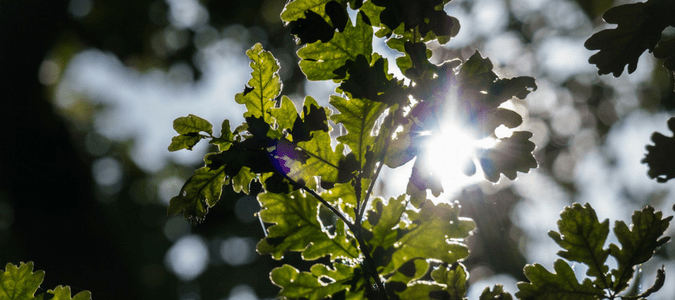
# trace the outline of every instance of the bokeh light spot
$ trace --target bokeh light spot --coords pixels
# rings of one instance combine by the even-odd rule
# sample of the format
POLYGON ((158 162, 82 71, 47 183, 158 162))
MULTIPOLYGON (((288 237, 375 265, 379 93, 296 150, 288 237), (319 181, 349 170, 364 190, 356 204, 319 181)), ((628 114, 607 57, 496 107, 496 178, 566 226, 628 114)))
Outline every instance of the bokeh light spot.
POLYGON ((187 281, 193 280, 197 277, 205 270, 209 260, 209 254, 206 244, 202 238, 196 235, 190 235, 181 238, 169 249, 166 255, 166 262, 167 266, 180 280, 187 281))

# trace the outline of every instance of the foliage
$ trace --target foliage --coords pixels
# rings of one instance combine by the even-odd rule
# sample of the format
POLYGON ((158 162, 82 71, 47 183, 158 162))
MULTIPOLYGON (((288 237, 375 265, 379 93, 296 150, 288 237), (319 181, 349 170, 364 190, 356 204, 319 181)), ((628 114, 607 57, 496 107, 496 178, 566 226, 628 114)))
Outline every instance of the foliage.
MULTIPOLYGON (((537 166, 530 131, 514 131, 509 137, 497 138, 495 129, 502 126, 515 130, 524 120, 519 114, 502 106, 507 101, 524 98, 537 88, 532 77, 499 78, 491 62, 477 51, 465 61, 451 60, 434 65, 429 59, 432 53, 426 42, 448 43, 457 32, 460 23, 442 9, 450 1, 359 1, 298 0, 287 3, 281 17, 302 46, 298 51, 300 68, 309 80, 332 80, 339 85, 329 100, 330 108, 321 106, 311 97, 306 97, 300 111, 291 99, 282 95, 278 61, 258 43, 246 52, 251 62, 251 79, 234 101, 246 106, 245 123, 233 129, 225 119, 219 136, 214 136, 211 123, 194 115, 176 119, 174 127, 179 135, 173 138, 169 150, 189 149, 205 138, 218 149, 204 157, 205 164, 189 178, 177 196, 170 200, 168 214, 180 214, 194 222, 201 222, 221 197, 224 184, 249 194, 252 182, 260 183, 264 191, 256 196, 262 208, 258 215, 266 225, 267 236, 258 243, 257 250, 280 261, 288 251, 299 251, 303 259, 311 261, 326 257, 328 263, 315 263, 307 272, 286 264, 271 271, 270 278, 280 289, 279 298, 400 299, 464 299, 469 274, 461 261, 468 256, 467 240, 475 226, 472 220, 461 217, 458 203, 438 203, 426 198, 428 193, 438 196, 444 191, 438 175, 426 165, 428 141, 441 135, 443 124, 448 118, 459 124, 476 140, 493 139, 493 147, 475 147, 465 169, 469 175, 479 172, 490 182, 498 182, 502 174, 510 179, 537 166), (396 168, 408 163, 413 166, 406 194, 386 199, 373 194, 382 166, 396 168), (387 45, 403 54, 395 62, 406 79, 398 79, 388 72, 388 60, 372 50, 373 35, 387 38, 387 45), (356 10, 354 21, 346 11, 356 10), (341 135, 332 130, 339 126, 341 135)), ((558 254, 565 259, 589 265, 588 278, 579 285, 570 266, 563 260, 556 261, 553 274, 538 264, 524 268, 530 283, 520 283, 517 297, 525 299, 612 298, 625 289, 635 266, 650 259, 655 249, 669 239, 660 237, 671 220, 650 208, 635 213, 631 230, 621 221, 613 228, 622 246, 602 247, 609 231, 608 222, 599 223, 591 207, 576 204, 562 212, 558 233, 549 234, 564 250, 558 254), (604 261, 611 255, 620 262, 617 270, 609 270, 604 261)), ((484 290, 480 299, 513 298, 499 285, 484 290)), ((621 54, 603 48, 597 59, 600 63, 621 54)), ((602 35, 589 43, 626 34, 623 24, 617 32, 602 35)), ((630 70, 635 52, 630 52, 626 61, 630 70)), ((638 297, 644 297, 660 288, 658 284, 638 297)))
MULTIPOLYGON (((585 46, 590 50, 601 50, 590 58, 589 62, 597 65, 599 75, 612 73, 616 77, 621 75, 626 65, 628 65, 628 74, 636 70, 639 58, 646 49, 652 52, 655 57, 663 60, 663 66, 669 71, 674 90, 675 90, 675 39, 662 40, 662 32, 669 27, 675 26, 675 1, 649 0, 648 1, 622 5, 610 9, 602 16, 605 21, 612 24, 617 24, 616 28, 603 30, 593 35, 586 41, 585 46)), ((652 178, 656 178, 658 182, 665 182, 675 176, 675 146, 665 137, 656 131, 651 138, 657 144, 653 146, 647 146, 648 153, 642 162, 648 164, 649 170, 648 175, 652 178)), ((671 129, 675 128, 670 120, 668 125, 671 129)))
MULTIPOLYGON (((609 233, 609 219, 599 223, 596 213, 590 205, 576 203, 564 210, 558 223, 558 232, 550 231, 549 236, 564 249, 557 254, 566 260, 557 259, 553 266, 556 273, 551 273, 539 264, 525 266, 524 273, 531 282, 518 284, 519 291, 515 295, 520 299, 614 299, 627 288, 636 266, 648 261, 659 247, 667 242, 670 237, 661 237, 673 216, 663 218, 662 212, 655 212, 653 208, 648 206, 632 215, 633 224, 629 227, 622 221, 615 221, 614 232, 621 246, 611 243, 608 248, 602 248, 609 233), (580 285, 571 267, 565 260, 577 262, 589 266, 586 275, 593 278, 585 278, 580 285), (608 256, 614 257, 618 263, 617 269, 610 270, 606 263, 608 256)), ((658 272, 655 284, 639 295, 624 295, 621 299, 643 299, 662 287, 665 275, 663 268, 658 272)))
POLYGON ((33 272, 33 262, 23 263, 22 261, 18 267, 10 263, 7 264, 4 272, 0 273, 0 299, 13 300, 30 300, 34 299, 39 300, 43 299, 62 300, 87 300, 91 299, 91 293, 88 291, 81 291, 71 298, 71 291, 69 286, 58 286, 53 290, 48 290, 47 292, 35 295, 45 276, 45 272, 41 270, 33 272))

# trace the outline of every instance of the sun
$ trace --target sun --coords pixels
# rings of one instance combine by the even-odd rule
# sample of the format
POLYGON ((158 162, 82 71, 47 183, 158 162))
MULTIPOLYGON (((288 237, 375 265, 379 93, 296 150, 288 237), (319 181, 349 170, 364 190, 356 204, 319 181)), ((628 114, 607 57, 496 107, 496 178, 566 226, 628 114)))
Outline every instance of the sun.
POLYGON ((493 138, 477 139, 471 134, 471 130, 468 126, 452 122, 448 122, 440 127, 440 132, 430 139, 426 147, 426 166, 434 175, 439 176, 444 189, 444 194, 448 195, 452 195, 460 191, 467 186, 479 182, 482 178, 480 170, 475 169, 477 165, 476 151, 480 149, 484 149, 493 147, 497 141, 493 138), (472 171, 470 167, 474 167, 472 171))

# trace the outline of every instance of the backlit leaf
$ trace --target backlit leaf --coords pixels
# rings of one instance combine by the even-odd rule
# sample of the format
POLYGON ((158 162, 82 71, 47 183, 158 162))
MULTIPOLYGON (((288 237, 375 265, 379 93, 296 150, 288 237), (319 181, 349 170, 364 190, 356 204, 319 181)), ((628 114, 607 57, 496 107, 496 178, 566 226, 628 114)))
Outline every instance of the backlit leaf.
POLYGON ((270 274, 273 283, 282 288, 278 295, 287 299, 299 299, 320 300, 344 291, 346 299, 363 299, 363 292, 359 293, 355 291, 345 291, 350 288, 356 272, 354 268, 338 263, 334 263, 335 269, 331 269, 325 265, 321 264, 316 264, 312 266, 310 272, 301 272, 289 265, 284 265, 273 270, 270 274), (330 285, 324 282, 331 281, 330 285))
POLYGON ((347 236, 344 229, 344 224, 340 225, 336 231, 336 236, 332 237, 325 231, 318 219, 318 210, 319 202, 310 195, 306 195, 303 191, 297 190, 288 194, 263 193, 257 196, 262 208, 259 214, 263 222, 276 224, 267 229, 269 234, 258 243, 257 249, 260 254, 270 254, 275 259, 280 260, 286 251, 303 251, 303 259, 312 260, 328 255, 334 258, 340 257, 351 258, 357 258, 359 252, 356 246, 350 242, 352 238, 347 236))
POLYGON ((214 169, 205 166, 196 170, 183 186, 178 196, 173 197, 170 201, 167 211, 167 215, 174 215, 182 212, 185 219, 189 219, 193 222, 202 222, 209 210, 220 198, 222 191, 222 187, 225 182, 225 166, 214 169))
POLYGON ((262 117, 266 122, 268 118, 265 116, 274 105, 274 100, 279 94, 281 90, 281 81, 278 73, 279 65, 277 61, 270 52, 263 50, 262 46, 259 42, 250 49, 245 52, 251 61, 250 66, 253 71, 251 74, 252 78, 248 81, 247 91, 235 95, 235 102, 246 105, 247 111, 244 115, 246 117, 262 117))
POLYGON ((610 279, 605 276, 609 269, 605 262, 609 254, 609 250, 602 249, 609 232, 609 220, 607 219, 600 223, 594 210, 588 203, 583 206, 579 202, 567 207, 561 214, 561 219, 557 221, 559 232, 549 231, 549 236, 559 245, 564 249, 556 253, 561 257, 571 261, 576 261, 587 265, 589 268, 586 275, 596 277, 595 284, 603 288, 609 288, 609 283, 610 279))
POLYGON ((49 290, 48 293, 53 294, 52 300, 89 300, 92 298, 90 291, 83 291, 78 293, 73 297, 71 299, 71 290, 69 286, 63 286, 59 285, 53 290, 49 290))
POLYGON ((205 132, 212 135, 212 125, 206 120, 200 117, 191 114, 186 117, 180 117, 174 120, 173 127, 177 133, 185 135, 185 134, 205 132))
POLYGON ((229 120, 225 119, 223 122, 221 128, 221 136, 217 138, 213 138, 210 143, 218 146, 219 151, 226 151, 233 143, 235 138, 235 134, 231 130, 229 120))
POLYGON ((291 99, 286 96, 281 96, 281 105, 277 108, 271 108, 270 113, 275 120, 280 130, 286 129, 289 130, 292 128, 295 121, 298 116, 298 112, 295 105, 291 99))
POLYGON ((385 103, 371 101, 366 99, 346 99, 338 96, 332 95, 329 103, 334 106, 339 113, 331 115, 331 120, 337 124, 342 124, 348 133, 337 138, 339 142, 346 144, 356 156, 357 160, 361 163, 362 168, 365 163, 365 157, 367 150, 371 148, 375 143, 376 137, 372 135, 373 128, 377 120, 384 111, 386 107, 385 103))
POLYGON ((497 300, 495 299, 504 300, 511 300, 514 298, 508 292, 504 291, 503 286, 500 284, 496 284, 493 289, 494 290, 490 290, 490 287, 486 287, 481 294, 481 295, 478 300, 497 300))
POLYGON ((33 262, 24 263, 22 262, 18 267, 10 263, 7 263, 4 272, 0 272, 0 299, 15 300, 26 300, 37 299, 34 295, 44 278, 45 272, 40 270, 33 272, 33 262))
POLYGON ((193 147, 204 137, 198 134, 188 134, 184 135, 180 135, 172 137, 171 143, 167 149, 172 152, 184 149, 192 150, 193 147))
POLYGON ((471 219, 459 218, 459 204, 452 205, 443 203, 436 205, 428 199, 418 212, 411 210, 406 211, 410 224, 403 228, 398 240, 395 245, 396 250, 391 257, 394 268, 398 268, 412 258, 419 257, 438 260, 450 264, 464 258, 468 255, 468 249, 463 239, 467 238, 475 227, 475 223, 471 219))
POLYGON ((201 135, 200 132, 205 132, 212 136, 212 125, 206 120, 200 117, 191 114, 186 117, 180 117, 174 120, 173 127, 179 135, 173 137, 170 145, 168 148, 169 151, 177 151, 183 149, 191 150, 201 139, 206 138, 206 136, 201 135))
POLYGON ((468 279, 468 274, 463 264, 459 263, 446 267, 442 266, 431 272, 431 277, 438 283, 445 285, 443 289, 447 294, 449 298, 446 299, 459 299, 457 300, 465 299, 466 291, 466 283, 468 279))
POLYGON ((322 17, 327 18, 325 7, 327 3, 332 1, 336 1, 341 4, 347 3, 343 0, 303 0, 301 1, 292 1, 287 4, 284 9, 281 13, 281 19, 286 22, 296 21, 304 16, 306 11, 310 10, 322 17))
POLYGON ((633 276, 634 269, 636 265, 646 262, 652 257, 657 248, 669 241, 671 237, 662 237, 672 217, 663 218, 663 213, 659 211, 655 211, 653 207, 648 206, 639 211, 635 211, 632 216, 632 224, 630 228, 622 221, 615 221, 614 231, 622 248, 614 244, 610 244, 610 255, 614 256, 618 263, 618 269, 610 271, 616 280, 614 282, 616 291, 621 291, 627 287, 628 282, 633 276))
POLYGON ((519 282, 517 286, 519 290, 515 295, 518 299, 529 300, 548 300, 552 299, 563 300, 593 300, 602 299, 605 295, 604 291, 600 288, 594 286, 590 279, 585 279, 580 285, 574 274, 574 270, 564 261, 559 259, 554 262, 554 273, 549 272, 541 264, 526 265, 523 272, 530 282, 519 282))
POLYGON ((308 80, 326 80, 340 78, 333 72, 343 66, 347 60, 356 60, 357 55, 363 55, 370 61, 372 50, 372 27, 365 24, 360 14, 358 15, 355 27, 349 21, 343 33, 336 32, 332 39, 326 43, 319 41, 305 46, 298 50, 297 54, 301 59, 299 65, 301 70, 306 76, 308 80))

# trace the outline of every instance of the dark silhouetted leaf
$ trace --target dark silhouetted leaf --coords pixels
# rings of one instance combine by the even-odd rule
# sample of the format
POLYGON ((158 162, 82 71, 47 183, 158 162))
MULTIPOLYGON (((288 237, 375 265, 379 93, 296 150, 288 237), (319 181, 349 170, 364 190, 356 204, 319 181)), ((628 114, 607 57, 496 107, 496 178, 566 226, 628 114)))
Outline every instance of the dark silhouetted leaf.
POLYGON ((626 65, 628 65, 628 73, 634 72, 637 67, 638 60, 641 54, 646 50, 652 51, 661 38, 661 33, 673 19, 675 11, 675 6, 672 1, 664 1, 650 0, 645 3, 641 2, 617 6, 610 9, 603 15, 603 19, 610 24, 617 24, 616 28, 603 30, 592 35, 585 43, 585 47, 590 50, 601 50, 590 57, 589 63, 597 65, 599 75, 612 73, 616 77, 621 75, 626 65))
POLYGON ((350 76, 342 82, 339 88, 350 94, 352 98, 363 98, 378 102, 382 102, 390 105, 403 103, 407 98, 403 90, 402 83, 394 78, 393 80, 393 75, 387 74, 387 68, 386 59, 382 58, 377 58, 372 66, 368 62, 365 56, 360 55, 354 60, 347 60, 344 67, 350 76))
POLYGON ((609 269, 605 262, 609 254, 609 249, 602 249, 609 232, 609 220, 605 219, 602 223, 599 222, 596 213, 589 204, 583 205, 576 203, 566 208, 561 214, 561 218, 557 223, 560 232, 550 231, 549 235, 563 250, 556 253, 561 257, 571 261, 576 261, 587 265, 589 268, 586 274, 596 278, 594 284, 603 288, 609 288, 610 279, 605 277, 609 269))
POLYGON ((656 58, 665 59, 663 66, 670 70, 671 72, 675 72, 675 37, 670 39, 661 41, 656 46, 653 53, 656 58))
POLYGON ((499 181, 500 174, 504 174, 508 178, 512 180, 516 178, 517 171, 527 173, 529 169, 537 167, 537 163, 532 153, 535 148, 535 144, 528 139, 532 137, 532 133, 528 132, 516 131, 510 137, 499 140, 497 144, 491 148, 482 150, 479 156, 480 163, 486 178, 490 181, 495 182, 499 181))
POLYGON ((419 0, 415 1, 395 0, 372 0, 373 4, 385 8, 380 14, 380 21, 392 30, 397 29, 400 24, 404 24, 404 29, 407 31, 417 28, 423 37, 430 31, 437 36, 455 36, 459 29, 459 24, 456 19, 447 15, 442 7, 449 1, 439 0, 419 0))
MULTIPOLYGON (((675 136, 667 137, 658 132, 653 132, 651 139, 654 143, 654 145, 647 145, 646 148, 648 152, 642 160, 641 162, 647 164, 649 168, 648 174, 650 178, 656 178, 658 182, 666 182, 675 177, 675 136)), ((675 133, 675 117, 668 120, 668 126, 671 131, 675 133)))
POLYGON ((349 16, 346 10, 341 4, 336 1, 331 1, 325 4, 325 9, 326 13, 330 18, 334 28, 338 30, 339 32, 343 32, 346 26, 349 21, 349 16))
POLYGON ((318 41, 325 43, 331 40, 336 30, 322 18, 322 16, 310 10, 306 10, 305 13, 305 18, 298 19, 289 23, 291 33, 297 36, 299 40, 298 44, 301 45, 318 41))

